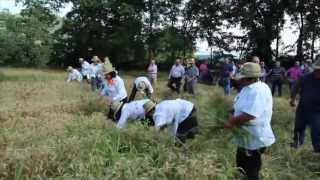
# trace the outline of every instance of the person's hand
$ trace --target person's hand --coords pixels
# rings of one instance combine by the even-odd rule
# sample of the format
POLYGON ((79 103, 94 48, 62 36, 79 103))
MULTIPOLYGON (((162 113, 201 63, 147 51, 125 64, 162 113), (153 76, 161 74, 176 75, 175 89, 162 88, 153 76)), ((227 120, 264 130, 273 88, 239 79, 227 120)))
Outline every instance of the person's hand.
POLYGON ((231 122, 233 121, 229 120, 224 123, 224 127, 230 129, 234 127, 235 125, 231 122))
POLYGON ((296 105, 296 103, 294 99, 291 99, 290 101, 290 105, 291 107, 295 107, 296 105))

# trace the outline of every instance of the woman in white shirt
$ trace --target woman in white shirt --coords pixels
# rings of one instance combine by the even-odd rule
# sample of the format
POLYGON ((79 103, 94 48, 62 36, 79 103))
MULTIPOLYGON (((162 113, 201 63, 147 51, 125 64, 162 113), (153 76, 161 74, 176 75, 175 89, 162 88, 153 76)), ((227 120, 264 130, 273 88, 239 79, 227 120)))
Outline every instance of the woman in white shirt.
POLYGON ((181 143, 185 143, 187 139, 193 138, 198 132, 198 123, 196 114, 196 110, 194 104, 188 101, 181 99, 177 99, 175 100, 167 100, 163 101, 156 105, 154 102, 150 101, 144 104, 145 114, 146 112, 146 117, 153 120, 156 128, 158 129, 162 129, 168 126, 171 126, 172 135, 176 137, 181 143))
POLYGON ((141 77, 136 78, 134 82, 130 97, 129 98, 129 102, 133 101, 137 92, 138 92, 143 95, 145 95, 150 99, 153 92, 154 91, 152 86, 148 78, 146 77, 141 76, 141 77))
MULTIPOLYGON (((115 69, 111 66, 106 65, 104 68, 105 78, 103 82, 103 87, 100 93, 101 96, 105 97, 108 104, 111 104, 116 101, 126 103, 127 101, 127 93, 123 79, 116 74, 115 69)), ((111 108, 108 115, 109 118, 113 118, 112 117, 113 112, 111 108)))

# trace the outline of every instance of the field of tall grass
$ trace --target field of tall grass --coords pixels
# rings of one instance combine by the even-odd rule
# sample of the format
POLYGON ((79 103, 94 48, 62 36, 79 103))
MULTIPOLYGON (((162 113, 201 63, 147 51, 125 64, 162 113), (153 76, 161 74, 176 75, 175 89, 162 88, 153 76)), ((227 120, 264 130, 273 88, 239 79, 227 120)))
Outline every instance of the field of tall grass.
MULTIPOLYGON (((232 98, 224 96, 221 90, 214 86, 199 85, 197 98, 183 94, 179 96, 195 103, 197 107, 201 133, 193 140, 188 142, 185 146, 177 147, 168 133, 158 132, 139 123, 131 123, 124 129, 118 130, 112 122, 106 119, 105 115, 107 108, 95 93, 91 92, 88 85, 75 83, 67 84, 65 81, 66 73, 57 71, 22 69, 0 69, 0 179, 46 179, 50 178, 67 179, 175 179, 239 179, 240 177, 235 167, 235 146, 231 143, 232 131, 221 128, 221 121, 226 119, 232 104, 232 98)), ((274 106, 273 127, 277 141, 264 155, 262 175, 264 179, 294 179, 301 180, 320 179, 320 156, 313 153, 310 142, 311 137, 307 136, 307 143, 298 150, 290 148, 294 118, 294 109, 290 108, 287 99, 276 98, 274 106)), ((179 97, 166 88, 166 76, 162 77, 159 81, 156 91, 157 100, 179 97)), ((130 92, 133 78, 137 73, 123 73, 127 88, 130 92)))

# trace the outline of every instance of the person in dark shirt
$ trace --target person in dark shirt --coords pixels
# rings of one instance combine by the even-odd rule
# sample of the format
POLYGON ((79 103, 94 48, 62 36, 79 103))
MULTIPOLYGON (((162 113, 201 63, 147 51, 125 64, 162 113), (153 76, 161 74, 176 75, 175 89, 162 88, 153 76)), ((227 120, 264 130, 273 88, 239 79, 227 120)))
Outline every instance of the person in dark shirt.
POLYGON ((300 99, 296 112, 296 117, 295 122, 293 143, 292 146, 296 148, 304 143, 305 131, 307 125, 309 125, 311 129, 311 134, 312 144, 315 152, 320 153, 320 98, 319 94, 320 90, 320 58, 313 64, 314 72, 308 74, 300 78, 294 87, 292 91, 290 104, 294 107, 295 105, 296 97, 299 93, 300 99))
POLYGON ((282 66, 281 68, 281 64, 278 60, 276 63, 276 66, 269 71, 268 76, 270 77, 272 85, 271 86, 272 91, 272 95, 275 95, 275 91, 277 88, 278 92, 278 95, 281 96, 282 96, 282 87, 285 76, 285 70, 282 66))
POLYGON ((230 94, 231 90, 231 80, 233 69, 233 65, 231 64, 229 59, 227 58, 226 57, 224 65, 222 67, 221 81, 222 81, 221 85, 223 86, 225 94, 228 95, 230 94))

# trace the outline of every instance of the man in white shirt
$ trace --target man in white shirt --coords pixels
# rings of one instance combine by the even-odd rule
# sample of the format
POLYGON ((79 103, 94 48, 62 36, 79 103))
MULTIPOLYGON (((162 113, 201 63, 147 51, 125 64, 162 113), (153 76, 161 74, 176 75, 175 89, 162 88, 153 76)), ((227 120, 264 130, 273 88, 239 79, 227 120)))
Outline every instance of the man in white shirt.
POLYGON ((72 68, 74 67, 69 66, 67 70, 69 72, 67 82, 76 81, 81 82, 82 80, 82 76, 80 72, 76 69, 72 68))
POLYGON ((101 88, 103 76, 103 65, 98 57, 99 56, 94 56, 92 60, 94 62, 91 65, 91 72, 90 76, 91 80, 91 87, 93 91, 101 88))
POLYGON ((248 132, 247 136, 243 135, 235 135, 234 139, 236 144, 238 147, 236 158, 239 169, 243 170, 243 174, 249 179, 259 179, 259 174, 262 164, 261 155, 267 147, 271 146, 276 140, 271 127, 271 123, 273 102, 271 91, 267 84, 259 80, 262 74, 259 64, 250 62, 244 64, 236 78, 239 80, 243 87, 239 94, 236 96, 234 104, 234 115, 229 120, 225 122, 225 127, 230 128, 239 127, 248 132))
POLYGON ((156 105, 154 102, 150 101, 144 104, 145 113, 147 118, 153 120, 156 128, 158 129, 162 129, 168 126, 171 126, 172 135, 176 137, 181 143, 185 143, 186 139, 194 138, 194 137, 198 132, 198 124, 197 120, 196 111, 194 104, 188 101, 180 99, 174 100, 167 100, 163 101, 156 105))
POLYGON ((180 93, 181 81, 183 78, 185 73, 185 69, 184 68, 181 64, 181 63, 180 59, 177 59, 175 64, 172 67, 170 72, 169 77, 168 87, 174 91, 177 91, 175 92, 180 93))
POLYGON ((146 77, 141 76, 141 77, 136 78, 134 82, 130 97, 129 98, 129 102, 133 101, 137 92, 138 92, 143 95, 146 95, 150 99, 153 92, 154 91, 152 86, 148 78, 146 77))
MULTIPOLYGON (((113 116, 112 120, 117 123, 117 128, 123 128, 129 120, 142 120, 140 121, 146 120, 145 116, 145 112, 143 106, 146 102, 150 101, 149 99, 145 99, 143 100, 133 101, 129 103, 117 102, 112 103, 110 108, 111 108, 113 112, 113 116)), ((152 121, 145 121, 149 124, 147 125, 154 125, 152 121)))
POLYGON ((89 63, 82 58, 79 58, 79 62, 81 65, 81 73, 83 77, 83 79, 86 79, 88 83, 89 82, 90 82, 91 66, 89 63))

